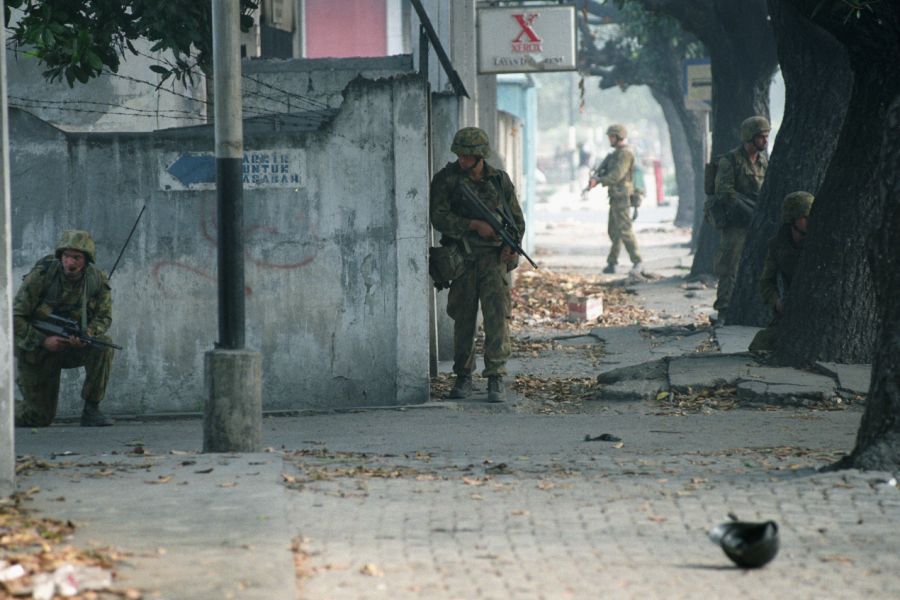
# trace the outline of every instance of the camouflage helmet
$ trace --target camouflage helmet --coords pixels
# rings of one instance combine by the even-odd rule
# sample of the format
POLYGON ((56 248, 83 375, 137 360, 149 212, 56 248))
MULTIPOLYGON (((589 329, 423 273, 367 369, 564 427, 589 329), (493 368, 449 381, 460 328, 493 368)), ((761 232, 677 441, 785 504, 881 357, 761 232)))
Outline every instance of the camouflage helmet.
POLYGON ((615 135, 624 140, 627 138, 627 130, 625 126, 620 124, 613 124, 606 131, 607 135, 615 135))
POLYGON ((88 232, 77 230, 67 230, 62 235, 57 245, 55 255, 57 259, 61 258, 63 251, 67 249, 79 251, 85 254, 88 263, 94 263, 96 257, 94 240, 88 232))
POLYGON ((781 222, 787 224, 791 223, 796 219, 809 216, 812 204, 814 200, 813 195, 803 191, 798 191, 787 195, 783 202, 781 212, 781 222))
POLYGON ((476 127, 467 127, 459 130, 455 135, 450 149, 453 154, 460 155, 466 155, 479 157, 486 159, 490 158, 491 152, 488 135, 484 130, 476 127))
POLYGON ((751 141, 757 134, 770 131, 771 127, 767 119, 761 116, 755 116, 745 120, 741 125, 741 141, 745 143, 751 141))

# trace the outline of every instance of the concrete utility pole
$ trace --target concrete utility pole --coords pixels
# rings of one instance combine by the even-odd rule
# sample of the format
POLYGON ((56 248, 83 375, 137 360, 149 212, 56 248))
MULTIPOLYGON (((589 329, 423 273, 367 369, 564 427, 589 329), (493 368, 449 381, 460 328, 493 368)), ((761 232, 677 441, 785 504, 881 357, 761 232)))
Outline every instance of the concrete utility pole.
POLYGON ((0 497, 7 497, 15 490, 14 411, 14 387, 12 302, 13 290, 11 255, 11 227, 7 95, 7 80, 5 42, 5 29, 0 28, 0 194, 2 194, 2 206, 0 206, 0 497))
POLYGON ((258 452, 261 448, 261 353, 245 349, 243 213, 242 190, 243 143, 242 134, 242 100, 240 50, 240 0, 212 0, 215 141, 216 157, 218 298, 219 343, 205 355, 205 379, 208 392, 204 408, 204 452, 258 452))

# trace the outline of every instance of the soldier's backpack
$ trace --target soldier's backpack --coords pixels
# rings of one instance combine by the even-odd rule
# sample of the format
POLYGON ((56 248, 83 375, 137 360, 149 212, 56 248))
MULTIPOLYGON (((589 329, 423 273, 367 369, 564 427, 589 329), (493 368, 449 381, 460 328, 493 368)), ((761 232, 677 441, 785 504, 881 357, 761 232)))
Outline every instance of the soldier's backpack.
POLYGON ((734 152, 729 152, 723 155, 720 155, 714 158, 704 166, 704 192, 707 196, 704 206, 704 217, 707 223, 712 227, 717 229, 721 229, 725 227, 728 221, 728 212, 727 207, 722 206, 720 202, 717 202, 715 194, 715 182, 720 158, 727 157, 732 164, 736 178, 737 162, 734 152))

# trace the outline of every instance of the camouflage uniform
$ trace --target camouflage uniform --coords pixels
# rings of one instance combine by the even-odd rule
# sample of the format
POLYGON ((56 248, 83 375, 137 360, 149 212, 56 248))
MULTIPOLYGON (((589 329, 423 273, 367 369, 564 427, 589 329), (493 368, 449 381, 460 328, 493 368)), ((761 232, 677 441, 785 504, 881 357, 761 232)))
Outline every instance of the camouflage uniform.
POLYGON ((112 348, 69 347, 59 352, 52 352, 41 346, 48 336, 32 326, 32 322, 52 313, 82 323, 87 335, 106 342, 112 342, 105 334, 112 322, 112 305, 111 290, 107 277, 93 265, 93 244, 92 240, 81 278, 73 283, 65 277, 60 258, 64 249, 83 250, 85 240, 74 238, 85 233, 69 231, 64 234, 55 256, 41 260, 25 277, 13 301, 14 342, 17 361, 17 383, 23 395, 23 402, 16 412, 16 425, 31 427, 50 426, 56 414, 60 384, 61 369, 85 367, 86 375, 82 390, 82 397, 86 404, 97 405, 104 398, 114 352, 112 348), (86 290, 91 297, 85 299, 86 290))
POLYGON ((431 223, 442 235, 441 244, 458 243, 465 256, 466 268, 464 274, 451 282, 446 313, 454 320, 454 373, 460 376, 469 376, 475 370, 475 340, 479 302, 482 310, 485 339, 483 376, 488 377, 506 374, 506 363, 510 353, 509 322, 512 315, 508 271, 513 263, 506 264, 501 261, 502 240, 488 240, 467 228, 476 215, 468 213, 459 197, 458 186, 465 182, 489 209, 506 211, 500 193, 505 194, 510 215, 522 235, 525 227, 524 217, 509 175, 484 163, 483 177, 477 181, 456 162, 450 162, 435 175, 431 184, 431 223))
POLYGON ((751 163, 743 144, 720 158, 715 180, 716 202, 721 204, 728 216, 725 227, 721 231, 721 240, 714 256, 714 273, 718 276, 717 298, 714 304, 714 309, 723 314, 727 309, 737 275, 741 255, 749 222, 740 218, 735 191, 747 197, 754 197, 759 191, 763 183, 767 168, 767 158, 760 152, 755 163, 751 163))
POLYGON ((808 216, 813 199, 811 195, 804 192, 795 192, 786 197, 782 211, 782 225, 775 236, 768 241, 768 249, 759 286, 759 293, 765 305, 774 313, 767 327, 756 334, 748 349, 755 352, 773 350, 783 314, 776 309, 777 300, 784 302, 789 292, 792 280, 797 271, 803 247, 795 243, 791 230, 794 220, 803 216, 808 216))
POLYGON ((608 187, 609 205, 608 233, 612 244, 606 263, 613 266, 617 264, 620 251, 623 244, 633 264, 638 264, 642 259, 632 228, 632 221, 630 213, 631 197, 634 190, 634 171, 635 157, 630 147, 626 145, 617 148, 605 157, 593 176, 602 185, 608 187))

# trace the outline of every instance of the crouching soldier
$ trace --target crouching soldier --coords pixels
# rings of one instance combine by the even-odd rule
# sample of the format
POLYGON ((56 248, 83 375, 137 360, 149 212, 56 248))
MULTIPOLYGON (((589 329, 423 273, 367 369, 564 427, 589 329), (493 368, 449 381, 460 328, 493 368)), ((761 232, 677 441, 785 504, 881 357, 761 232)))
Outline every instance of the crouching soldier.
POLYGON ((71 230, 63 233, 54 255, 41 259, 26 276, 14 299, 13 308, 15 355, 17 359, 17 383, 23 396, 23 403, 16 409, 15 422, 18 427, 45 427, 51 424, 57 412, 61 370, 84 367, 86 374, 81 396, 85 402, 80 425, 93 427, 113 425, 101 412, 98 407, 105 394, 114 352, 110 338, 105 335, 112 322, 112 306, 111 289, 106 275, 95 267, 95 244, 90 235, 83 231, 71 230), (78 324, 81 335, 48 334, 46 324, 55 322, 51 315, 71 320, 78 324))
POLYGON ((752 352, 773 351, 782 317, 784 303, 789 292, 792 280, 796 273, 806 237, 809 214, 814 198, 810 193, 800 191, 792 193, 784 198, 781 213, 782 225, 775 236, 768 241, 768 250, 759 287, 760 294, 766 306, 773 311, 773 316, 768 326, 756 334, 749 347, 752 352))

